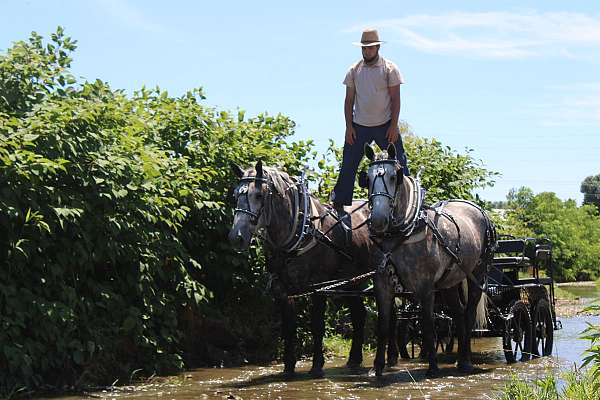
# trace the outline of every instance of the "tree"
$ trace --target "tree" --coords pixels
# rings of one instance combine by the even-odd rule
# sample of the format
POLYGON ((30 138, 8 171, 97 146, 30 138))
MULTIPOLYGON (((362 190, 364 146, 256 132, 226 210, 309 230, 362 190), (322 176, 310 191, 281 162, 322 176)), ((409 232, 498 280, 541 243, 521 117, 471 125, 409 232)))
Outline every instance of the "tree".
MULTIPOLYGON (((427 191, 426 200, 430 204, 443 199, 462 199, 477 200, 474 194, 475 189, 494 185, 494 179, 499 174, 486 169, 479 160, 474 159, 471 154, 472 150, 468 149, 462 154, 448 146, 443 145, 439 140, 435 139, 422 138, 414 135, 407 124, 402 123, 400 127, 411 173, 415 177, 422 168, 421 183, 427 191)), ((330 140, 329 148, 318 163, 318 193, 322 199, 326 199, 332 191, 337 180, 338 170, 337 164, 341 163, 343 149, 330 140)), ((354 198, 366 198, 367 192, 355 183, 354 198)), ((368 160, 364 157, 358 170, 366 170, 368 166, 368 160)))
POLYGON ((580 190, 584 195, 583 204, 593 204, 600 211, 600 174, 586 177, 581 184, 580 190))
POLYGON ((501 233, 506 233, 521 237, 531 236, 550 239, 553 244, 553 254, 555 277, 559 280, 583 280, 594 279, 600 276, 600 269, 596 261, 600 258, 600 216, 596 215, 595 208, 590 205, 577 206, 574 200, 561 200, 553 192, 543 192, 535 195, 530 188, 523 187, 516 190, 512 189, 507 197, 509 207, 509 211, 501 225, 501 233))

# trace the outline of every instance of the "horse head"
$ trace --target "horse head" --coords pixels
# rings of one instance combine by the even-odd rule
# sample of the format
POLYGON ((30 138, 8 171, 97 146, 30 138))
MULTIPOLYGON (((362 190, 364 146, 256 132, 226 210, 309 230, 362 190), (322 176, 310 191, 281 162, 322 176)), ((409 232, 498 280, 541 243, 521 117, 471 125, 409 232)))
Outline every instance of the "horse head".
MULTIPOLYGON (((275 221, 271 224, 272 216, 277 208, 290 208, 285 196, 289 196, 289 188, 293 183, 287 173, 271 167, 264 166, 259 159, 254 168, 244 170, 235 164, 230 165, 236 176, 240 179, 232 194, 235 206, 234 219, 229 235, 230 242, 236 250, 242 251, 248 248, 253 235, 263 228, 267 231, 275 225, 280 225, 283 221, 275 221)), ((273 220, 285 219, 284 223, 288 222, 287 216, 282 214, 273 220)))
POLYGON ((235 204, 235 211, 233 224, 229 234, 229 241, 235 249, 240 251, 248 248, 251 240, 256 231, 266 225, 266 211, 265 213, 266 200, 270 194, 270 190, 269 177, 263 169, 262 163, 259 159, 254 168, 244 170, 236 164, 231 164, 232 170, 240 179, 238 184, 233 191, 233 200, 235 204))
POLYGON ((386 232, 394 218, 394 213, 397 206, 398 198, 401 193, 403 186, 404 177, 402 165, 396 160, 396 148, 393 144, 389 144, 387 150, 376 154, 374 150, 369 144, 365 144, 365 156, 371 161, 367 172, 362 171, 359 177, 359 183, 361 187, 368 189, 369 197, 369 204, 371 209, 370 224, 370 228, 373 233, 378 234, 386 232))

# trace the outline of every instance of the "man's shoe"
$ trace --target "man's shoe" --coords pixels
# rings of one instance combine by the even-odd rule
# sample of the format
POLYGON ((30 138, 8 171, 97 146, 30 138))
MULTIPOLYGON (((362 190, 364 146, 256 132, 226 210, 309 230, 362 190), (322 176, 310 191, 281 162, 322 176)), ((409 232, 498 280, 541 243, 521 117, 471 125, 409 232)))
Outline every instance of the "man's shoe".
POLYGON ((334 203, 333 208, 338 219, 337 226, 333 231, 336 232, 335 236, 338 240, 344 247, 348 247, 352 240, 352 227, 351 216, 344 210, 344 206, 339 204, 334 203))

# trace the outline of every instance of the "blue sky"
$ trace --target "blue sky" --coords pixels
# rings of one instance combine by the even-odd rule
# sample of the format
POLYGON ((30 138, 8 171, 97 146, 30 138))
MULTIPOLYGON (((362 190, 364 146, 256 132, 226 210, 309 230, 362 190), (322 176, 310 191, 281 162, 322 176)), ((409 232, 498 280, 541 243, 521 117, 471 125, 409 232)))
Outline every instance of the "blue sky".
POLYGON ((342 80, 349 65, 360 57, 360 50, 350 44, 359 39, 363 27, 377 27, 385 43, 380 53, 398 65, 407 83, 401 87, 402 106, 401 117, 421 137, 435 137, 458 151, 471 147, 489 169, 502 173, 495 186, 480 193, 487 200, 503 200, 511 187, 530 186, 535 192, 554 191, 561 198, 583 199, 578 186, 586 176, 600 173, 600 9, 598 1, 451 1, 380 1, 375 4, 363 1, 308 1, 298 2, 266 1, 148 1, 120 0, 56 1, 0 1, 0 52, 35 30, 46 37, 60 24, 79 43, 72 69, 75 75, 91 80, 99 78, 127 91, 158 85, 176 96, 193 87, 204 87, 207 105, 233 110, 239 107, 252 116, 263 111, 288 115, 297 122, 297 139, 313 138, 322 152, 330 138, 341 144, 344 133, 342 80))

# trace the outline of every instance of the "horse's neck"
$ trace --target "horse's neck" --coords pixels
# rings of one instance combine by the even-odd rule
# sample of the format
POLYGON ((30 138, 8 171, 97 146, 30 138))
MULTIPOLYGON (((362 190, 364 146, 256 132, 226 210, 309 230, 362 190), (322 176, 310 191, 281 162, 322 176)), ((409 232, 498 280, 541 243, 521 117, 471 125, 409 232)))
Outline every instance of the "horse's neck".
POLYGON ((275 196, 273 199, 273 205, 272 210, 268 210, 273 213, 270 217, 270 222, 267 228, 267 232, 273 244, 277 247, 283 245, 290 235, 294 225, 295 211, 295 207, 296 207, 293 190, 287 190, 285 196, 275 196))

